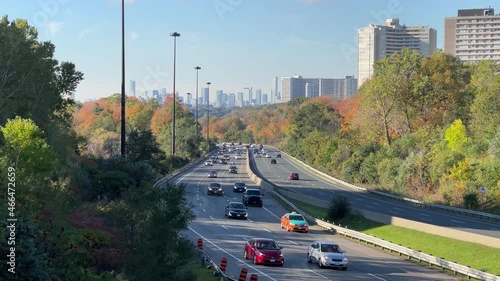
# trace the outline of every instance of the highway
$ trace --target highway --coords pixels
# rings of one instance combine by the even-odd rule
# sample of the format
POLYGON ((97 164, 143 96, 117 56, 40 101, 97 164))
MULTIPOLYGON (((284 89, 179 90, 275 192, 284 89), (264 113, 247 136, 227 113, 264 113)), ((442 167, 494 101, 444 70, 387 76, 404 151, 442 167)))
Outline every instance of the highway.
MULTIPOLYGON (((392 200, 386 200, 382 197, 369 194, 346 187, 312 174, 307 170, 297 164, 282 153, 282 158, 277 158, 277 164, 270 164, 270 158, 255 158, 256 165, 261 176, 276 185, 298 193, 306 195, 327 202, 333 195, 345 195, 349 200, 353 208, 379 213, 443 227, 451 228, 497 238, 500 238, 500 223, 462 216, 443 211, 428 209, 392 200), (300 176, 300 180, 288 180, 287 176, 289 172, 298 172, 300 176)), ((269 147, 265 147, 273 155, 280 152, 269 147)))
POLYGON ((204 251, 218 264, 223 256, 228 259, 226 272, 237 279, 243 266, 249 270, 247 281, 251 274, 257 274, 260 280, 371 280, 403 281, 426 280, 458 280, 451 276, 415 263, 410 262, 393 255, 332 235, 315 226, 311 227, 309 233, 293 233, 281 229, 279 218, 287 211, 269 195, 264 196, 264 208, 248 207, 249 221, 229 219, 224 216, 224 209, 228 201, 236 201, 241 202, 242 194, 233 192, 232 187, 235 181, 245 181, 248 187, 255 187, 248 177, 246 170, 246 159, 241 160, 233 160, 239 168, 239 174, 230 174, 226 171, 229 165, 216 164, 206 167, 202 164, 192 168, 174 179, 173 183, 184 183, 186 187, 186 196, 197 219, 191 223, 186 234, 195 245, 198 238, 202 238, 204 251), (320 269, 316 263, 306 263, 306 254, 307 248, 314 240, 328 240, 338 242, 342 248, 346 251, 349 258, 349 268, 345 271, 333 269, 320 269), (271 238, 277 241, 283 248, 285 263, 283 267, 256 265, 243 258, 244 242, 254 237, 271 238), (213 181, 223 183, 225 194, 221 196, 208 196, 206 192, 207 184, 213 181), (208 170, 218 170, 218 178, 207 179, 208 170))

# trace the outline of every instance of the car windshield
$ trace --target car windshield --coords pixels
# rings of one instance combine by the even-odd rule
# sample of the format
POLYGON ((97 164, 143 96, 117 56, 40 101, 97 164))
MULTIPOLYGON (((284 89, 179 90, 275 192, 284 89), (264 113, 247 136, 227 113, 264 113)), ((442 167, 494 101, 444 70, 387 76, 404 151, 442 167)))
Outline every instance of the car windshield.
POLYGON ((304 218, 300 215, 290 215, 289 218, 290 220, 303 221, 304 221, 304 218))
POLYGON ((246 184, 242 182, 239 182, 235 183, 235 186, 240 187, 244 187, 245 185, 246 184))
POLYGON ((279 247, 274 241, 258 241, 257 244, 257 249, 259 249, 276 250, 280 248, 279 247))
POLYGON ((256 190, 247 190, 247 194, 250 195, 260 195, 260 191, 256 190))
POLYGON ((212 183, 211 182, 210 187, 215 188, 221 187, 222 186, 218 183, 212 183))
POLYGON ((342 252, 338 246, 337 245, 327 244, 322 244, 321 247, 321 252, 341 253, 342 252))
POLYGON ((230 203, 229 206, 229 208, 239 209, 243 209, 245 208, 243 204, 241 203, 230 203))

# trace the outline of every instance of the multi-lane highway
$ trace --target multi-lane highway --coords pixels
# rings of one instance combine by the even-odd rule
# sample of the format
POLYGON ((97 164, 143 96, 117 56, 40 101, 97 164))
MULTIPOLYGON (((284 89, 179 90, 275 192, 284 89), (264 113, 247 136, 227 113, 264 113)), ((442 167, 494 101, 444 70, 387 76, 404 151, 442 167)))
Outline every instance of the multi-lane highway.
MULTIPOLYGON (((376 212, 387 215, 439 226, 446 227, 493 237, 500 238, 500 223, 452 214, 447 212, 436 210, 432 210, 406 204, 401 202, 386 200, 380 197, 357 191, 347 187, 342 186, 313 174, 290 159, 282 152, 282 158, 277 158, 277 164, 270 164, 270 158, 255 158, 256 165, 261 176, 278 186, 327 202, 334 195, 342 195, 347 196, 354 208, 376 212), (288 180, 287 176, 289 172, 298 172, 300 176, 300 180, 288 180)), ((273 156, 280 151, 273 151, 271 147, 266 147, 273 156)))
POLYGON ((191 223, 187 234, 196 245, 197 238, 203 238, 203 248, 218 265, 223 257, 227 258, 227 273, 237 278, 242 268, 248 268, 249 274, 257 274, 260 280, 389 280, 399 281, 412 280, 457 280, 452 277, 439 271, 406 261, 398 257, 330 234, 315 226, 311 227, 309 233, 292 233, 281 229, 279 217, 287 211, 279 203, 273 200, 270 195, 264 196, 264 208, 248 207, 249 221, 229 219, 224 216, 224 209, 228 201, 236 201, 241 202, 242 197, 241 193, 233 193, 232 188, 235 181, 245 181, 248 187, 255 187, 248 177, 246 169, 246 159, 229 161, 236 163, 239 169, 239 174, 231 174, 227 172, 228 165, 215 164, 206 168, 203 164, 196 166, 175 178, 175 182, 186 184, 186 195, 197 218, 191 223), (349 268, 345 271, 329 269, 320 269, 316 263, 309 264, 306 260, 307 247, 315 240, 328 240, 338 242, 347 253, 349 257, 349 268), (245 260, 243 254, 245 241, 255 237, 275 239, 283 248, 285 259, 285 265, 281 267, 258 265, 253 265, 250 260, 245 260), (207 184, 213 181, 223 183, 225 194, 222 196, 207 196, 207 184), (208 170, 218 170, 218 178, 207 178, 208 170))

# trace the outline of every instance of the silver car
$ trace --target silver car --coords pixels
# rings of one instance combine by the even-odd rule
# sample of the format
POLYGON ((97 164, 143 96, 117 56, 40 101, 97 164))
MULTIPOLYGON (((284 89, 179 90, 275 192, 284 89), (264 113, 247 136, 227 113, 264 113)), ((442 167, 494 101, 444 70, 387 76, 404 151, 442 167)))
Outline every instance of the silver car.
POLYGON ((341 249, 338 244, 334 242, 324 241, 314 241, 308 248, 307 256, 307 260, 310 264, 312 261, 317 262, 320 268, 325 267, 329 267, 340 268, 345 271, 348 266, 348 259, 346 255, 346 252, 341 249))

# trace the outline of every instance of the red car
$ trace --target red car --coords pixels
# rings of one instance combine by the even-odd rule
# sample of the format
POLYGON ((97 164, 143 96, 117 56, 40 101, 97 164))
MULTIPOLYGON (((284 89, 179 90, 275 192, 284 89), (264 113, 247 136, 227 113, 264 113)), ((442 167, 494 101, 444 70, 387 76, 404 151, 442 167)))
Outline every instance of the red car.
POLYGON ((300 174, 296 173, 291 172, 290 174, 289 172, 288 179, 291 180, 299 180, 299 175, 300 174))
POLYGON ((283 266, 285 260, 282 251, 281 252, 282 247, 278 245, 275 241, 271 239, 259 238, 254 238, 246 242, 245 246, 244 255, 245 259, 252 259, 254 264, 265 264, 283 266))

